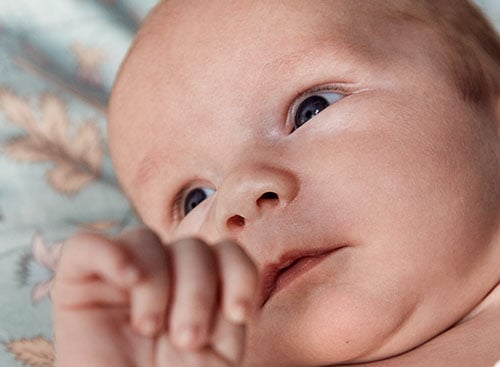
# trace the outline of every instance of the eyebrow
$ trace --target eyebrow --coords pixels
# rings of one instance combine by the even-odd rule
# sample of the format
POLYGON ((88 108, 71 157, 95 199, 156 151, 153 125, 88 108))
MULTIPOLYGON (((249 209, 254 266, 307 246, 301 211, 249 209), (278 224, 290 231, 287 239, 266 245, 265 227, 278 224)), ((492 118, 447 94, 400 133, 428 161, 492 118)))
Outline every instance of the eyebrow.
POLYGON ((332 50, 332 37, 323 37, 309 44, 306 48, 288 53, 270 61, 264 64, 262 71, 263 74, 269 73, 277 73, 293 75, 298 65, 308 65, 309 63, 303 61, 318 57, 319 54, 325 54, 329 49, 328 53, 332 55, 332 65, 336 62, 353 62, 361 60, 369 60, 375 56, 376 52, 370 45, 364 44, 356 39, 352 39, 348 41, 337 40, 340 46, 332 50))
POLYGON ((148 184, 154 177, 158 172, 164 170, 165 166, 165 161, 171 161, 165 153, 156 149, 151 149, 147 151, 147 152, 139 162, 137 171, 132 182, 132 187, 142 188, 148 184))

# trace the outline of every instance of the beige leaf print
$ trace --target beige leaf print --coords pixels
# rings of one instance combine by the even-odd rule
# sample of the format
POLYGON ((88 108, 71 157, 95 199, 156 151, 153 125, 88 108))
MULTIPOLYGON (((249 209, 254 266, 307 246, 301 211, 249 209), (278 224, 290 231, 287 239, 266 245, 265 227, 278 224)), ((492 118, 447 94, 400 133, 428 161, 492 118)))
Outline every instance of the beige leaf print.
POLYGON ((87 121, 80 126, 75 133, 71 134, 70 126, 74 125, 70 120, 64 102, 58 97, 52 94, 46 94, 40 97, 39 106, 41 116, 35 119, 28 102, 8 91, 0 90, 0 108, 10 121, 23 127, 26 134, 13 138, 4 143, 4 152, 13 159, 31 163, 52 162, 54 165, 47 174, 48 182, 59 192, 70 195, 77 193, 84 187, 100 177, 100 168, 104 153, 104 143, 96 123, 92 121, 87 121))
POLYGON ((17 360, 31 367, 53 367, 55 362, 55 354, 53 345, 49 341, 42 337, 36 337, 32 339, 24 339, 8 342, 6 345, 8 351, 14 355, 17 360))
POLYGON ((91 172, 80 168, 73 164, 69 164, 66 162, 62 161, 49 171, 47 175, 48 180, 55 189, 62 193, 70 195, 75 193, 81 189, 81 188, 95 180, 95 175, 91 172))
POLYGON ((60 145, 63 145, 68 142, 69 128, 69 118, 66 112, 65 107, 61 100, 53 95, 47 94, 40 97, 40 110, 44 112, 38 125, 41 136, 42 134, 46 139, 51 140, 60 145))
POLYGON ((104 153, 101 140, 95 137, 99 137, 99 132, 97 126, 91 122, 87 122, 81 126, 78 132, 78 138, 71 147, 68 147, 72 155, 77 157, 81 157, 84 162, 95 171, 98 171, 100 166, 101 160, 104 153))
POLYGON ((78 42, 76 42, 72 47, 75 54, 78 60, 78 62, 81 68, 88 72, 92 72, 96 70, 99 65, 106 59, 106 55, 104 51, 100 48, 90 47, 78 42))
POLYGON ((72 47, 74 53, 77 59, 78 66, 76 72, 78 76, 84 80, 93 84, 100 84, 101 80, 99 72, 99 68, 106 58, 106 55, 103 49, 91 47, 82 44, 77 42, 72 47))
POLYGON ((40 142, 35 139, 33 139, 29 136, 20 136, 12 139, 5 143, 4 148, 5 153, 9 155, 12 158, 21 161, 31 162, 34 163, 48 161, 52 159, 51 151, 50 153, 45 146, 41 145, 40 142))
POLYGON ((9 120, 27 130, 33 129, 35 119, 28 101, 22 98, 20 98, 10 91, 4 89, 0 91, 0 108, 4 113, 9 120))

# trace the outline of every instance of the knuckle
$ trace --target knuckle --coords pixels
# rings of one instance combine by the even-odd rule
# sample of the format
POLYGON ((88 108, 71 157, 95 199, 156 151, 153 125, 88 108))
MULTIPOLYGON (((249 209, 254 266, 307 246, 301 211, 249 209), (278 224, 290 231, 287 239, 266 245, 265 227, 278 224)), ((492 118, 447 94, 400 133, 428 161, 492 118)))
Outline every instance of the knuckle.
POLYGON ((179 254, 185 254, 183 255, 190 254, 196 257, 200 256, 206 258, 213 256, 213 246, 211 246, 205 242, 198 238, 187 238, 179 240, 173 243, 170 247, 174 253, 179 254))
POLYGON ((213 293, 205 290, 199 289, 197 290, 191 291, 188 296, 188 297, 193 308, 202 309, 206 309, 207 305, 211 304, 215 297, 213 293))
POLYGON ((136 228, 130 229, 123 232, 119 235, 119 238, 124 239, 129 239, 134 240, 138 242, 146 242, 150 243, 161 242, 158 236, 152 231, 146 227, 138 227, 136 228))
POLYGON ((61 253, 61 255, 58 261, 58 272, 67 268, 66 263, 72 263, 79 258, 78 254, 81 248, 86 240, 83 233, 79 233, 72 236, 65 240, 61 253))
POLYGON ((231 240, 223 240, 215 245, 217 248, 223 251, 225 250, 229 250, 240 249, 240 246, 235 242, 231 240))
POLYGON ((188 238, 183 238, 176 241, 171 244, 171 246, 175 249, 187 249, 185 248, 194 249, 206 248, 209 246, 204 241, 196 237, 190 237, 188 238))
POLYGON ((82 251, 87 251, 89 248, 94 247, 102 246, 107 240, 103 237, 99 235, 94 233, 84 232, 78 232, 72 236, 67 239, 64 243, 62 254, 62 259, 66 258, 66 262, 68 259, 79 258, 82 251))
POLYGON ((177 241, 172 247, 170 252, 175 263, 187 265, 188 263, 197 265, 198 266, 183 269, 181 268, 178 269, 184 273, 188 273, 195 274, 201 272, 205 272, 207 276, 211 276, 211 270, 215 265, 216 256, 213 251, 213 248, 201 240, 193 238, 177 241))
POLYGON ((76 247, 89 244, 89 243, 93 243, 102 242, 103 238, 103 237, 97 234, 89 232, 85 232, 81 231, 82 232, 78 232, 69 238, 66 242, 67 246, 72 247, 76 247))

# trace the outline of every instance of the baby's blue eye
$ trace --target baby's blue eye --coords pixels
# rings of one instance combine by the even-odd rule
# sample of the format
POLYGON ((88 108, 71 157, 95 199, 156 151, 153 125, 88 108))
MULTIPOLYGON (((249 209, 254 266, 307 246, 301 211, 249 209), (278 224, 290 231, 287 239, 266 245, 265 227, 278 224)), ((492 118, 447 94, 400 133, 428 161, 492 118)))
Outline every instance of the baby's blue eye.
POLYGON ((185 216, 202 202, 207 198, 212 195, 215 191, 214 189, 204 188, 195 188, 187 193, 185 196, 184 201, 183 207, 184 205, 184 216, 185 216))
POLYGON ((307 122, 326 108, 333 103, 341 99, 343 96, 342 94, 334 93, 320 93, 308 97, 300 103, 295 113, 294 122, 294 129, 297 129, 307 122))

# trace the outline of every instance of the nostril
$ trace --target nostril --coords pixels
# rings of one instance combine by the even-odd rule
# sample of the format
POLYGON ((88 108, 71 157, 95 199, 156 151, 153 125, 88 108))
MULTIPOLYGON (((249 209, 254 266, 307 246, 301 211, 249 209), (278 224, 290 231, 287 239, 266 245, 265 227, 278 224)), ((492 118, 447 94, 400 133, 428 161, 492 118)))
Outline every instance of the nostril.
POLYGON ((261 207, 262 204, 266 203, 270 203, 273 205, 277 204, 279 202, 279 198, 277 194, 273 192, 265 192, 265 193, 261 195, 257 201, 257 206, 261 207))
POLYGON ((227 220, 227 223, 228 227, 233 228, 239 228, 244 227, 245 223, 245 219, 241 216, 239 215, 235 215, 233 216, 227 220))
POLYGON ((278 195, 276 193, 272 192, 265 192, 262 196, 261 194, 261 199, 273 200, 277 200, 278 199, 278 195))

